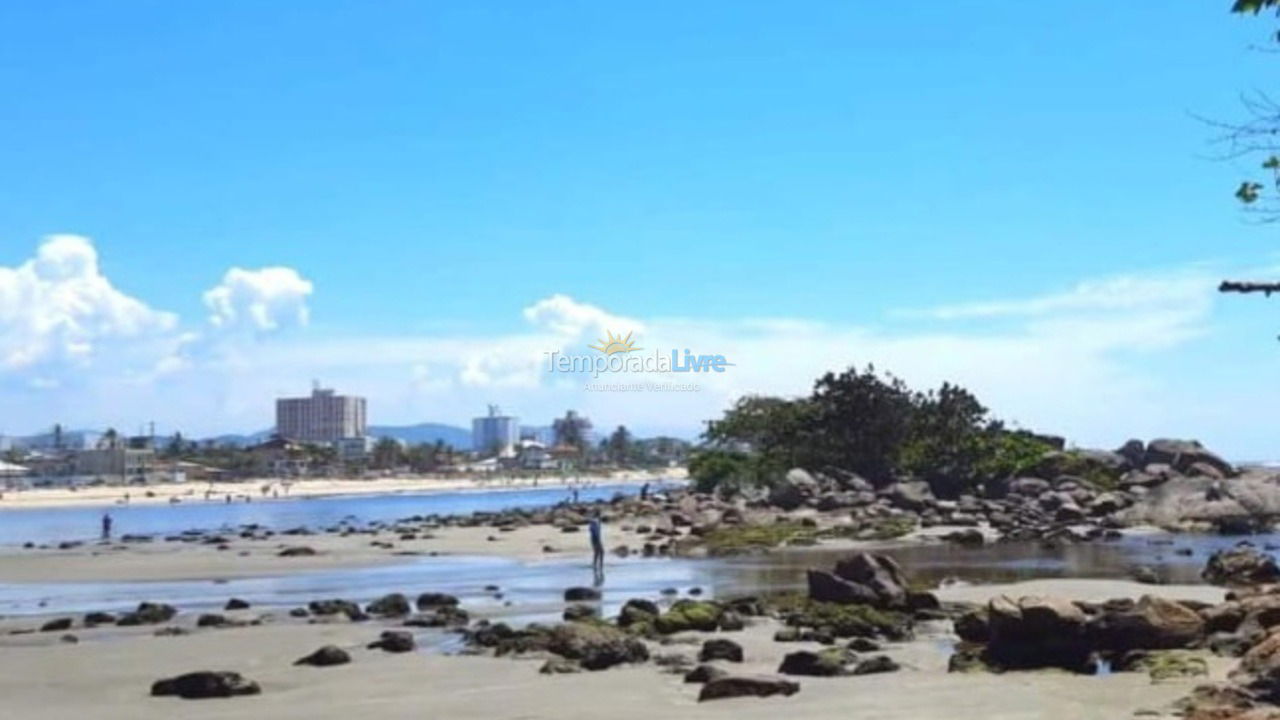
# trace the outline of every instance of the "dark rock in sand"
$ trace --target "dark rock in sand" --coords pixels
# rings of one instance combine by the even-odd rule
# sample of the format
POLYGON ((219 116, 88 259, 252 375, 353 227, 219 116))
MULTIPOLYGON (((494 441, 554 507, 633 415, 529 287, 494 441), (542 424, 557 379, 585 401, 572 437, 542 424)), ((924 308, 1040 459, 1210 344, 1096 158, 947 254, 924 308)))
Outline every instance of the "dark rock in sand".
POLYGON ((851 672, 854 675, 861 675, 874 674, 899 671, 900 665, 885 655, 880 655, 863 660, 855 665, 851 672))
POLYGON ((309 611, 314 615, 321 616, 329 616, 341 614, 346 616, 353 621, 360 621, 365 620, 369 617, 363 612, 358 604, 350 601, 339 599, 312 601, 308 606, 309 611))
POLYGON ((249 609, 250 605, 247 601, 237 598, 230 598, 224 607, 224 609, 228 611, 249 609))
POLYGON ((720 668, 707 664, 702 664, 684 674, 684 682, 691 683, 704 684, 716 679, 728 676, 728 672, 720 668))
POLYGON ((416 642, 412 632, 388 630, 382 632, 379 640, 368 645, 368 649, 380 649, 386 652, 395 653, 401 653, 413 651, 416 647, 416 642))
POLYGON ((435 609, 445 607, 453 607, 459 605, 458 598, 450 594, 429 592, 420 594, 416 601, 417 609, 422 610, 435 609))
POLYGON ((326 667, 346 664, 352 660, 348 652, 336 646, 328 645, 320 648, 314 652, 294 662, 295 667, 304 665, 316 667, 326 667))
POLYGON ((209 613, 200 615, 197 621, 197 627, 219 627, 227 625, 228 621, 226 617, 220 614, 209 613))
POLYGON ((599 613, 595 606, 583 604, 574 604, 564 609, 562 616, 565 621, 578 621, 591 619, 597 617, 599 613))
POLYGON ((787 654, 778 668, 778 673, 790 675, 829 677, 841 675, 846 673, 846 657, 843 651, 836 649, 819 652, 799 651, 787 654))
POLYGON ((643 642, 612 626, 601 623, 566 623, 551 629, 546 639, 546 650, 572 660, 577 660, 584 669, 593 671, 606 669, 622 663, 639 663, 649 659, 648 649, 643 642))
POLYGON ((53 632, 69 630, 73 624, 73 618, 57 618, 49 621, 43 624, 40 629, 41 632, 53 632))
POLYGON ((120 616, 116 624, 120 626, 134 626, 148 624, 157 624, 170 621, 177 613, 175 608, 167 604, 142 602, 135 611, 120 616))
POLYGON ((698 660, 703 663, 718 660, 733 662, 743 662, 743 649, 739 644, 731 640, 722 638, 716 638, 705 641, 699 653, 698 660))
POLYGON ((94 626, 102 624, 114 624, 117 620, 116 616, 110 613, 97 611, 88 613, 84 616, 83 621, 86 626, 94 626))
POLYGON ((798 683, 781 678, 760 676, 726 676, 709 681, 703 687, 698 698, 698 702, 737 697, 768 697, 776 695, 789 696, 799 691, 800 687, 798 683))
POLYGON ((151 696, 175 696, 186 699, 225 698, 236 696, 255 695, 261 692, 260 686, 255 682, 242 677, 239 673, 223 671, 199 671, 157 681, 153 684, 150 691, 151 696))
POLYGON ((382 617, 401 617, 409 615, 412 611, 409 599, 402 593, 392 593, 370 602, 365 611, 371 615, 382 617))
POLYGON ((318 554, 316 550, 308 546, 294 546, 292 547, 287 547, 278 552, 278 557, 305 557, 314 556, 318 554))

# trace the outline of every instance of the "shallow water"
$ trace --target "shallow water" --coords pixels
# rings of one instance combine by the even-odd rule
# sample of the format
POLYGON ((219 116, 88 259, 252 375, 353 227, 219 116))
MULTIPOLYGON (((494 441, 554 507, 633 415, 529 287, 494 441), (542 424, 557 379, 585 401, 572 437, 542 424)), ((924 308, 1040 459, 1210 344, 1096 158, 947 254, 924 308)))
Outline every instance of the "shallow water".
MULTIPOLYGON (((571 492, 563 487, 535 489, 438 492, 389 495, 361 495, 232 502, 194 500, 175 504, 115 505, 106 510, 113 518, 115 534, 168 535, 191 529, 215 529, 251 524, 277 529, 305 526, 316 528, 331 526, 350 516, 362 522, 394 520, 414 515, 445 514, 467 514, 478 511, 549 507, 570 498, 571 492)), ((104 508, 80 507, 0 510, 0 545, 97 539, 104 508)), ((584 502, 610 499, 616 494, 635 495, 640 487, 633 485, 602 485, 580 488, 579 499, 584 502)))
MULTIPOLYGON (((0 615, 69 613, 130 608, 144 600, 170 602, 186 612, 219 609, 231 596, 247 600, 256 606, 283 608, 304 605, 311 600, 335 597, 365 602, 390 592, 446 592, 459 596, 467 608, 486 615, 508 616, 513 620, 550 620, 560 615, 565 587, 594 584, 586 559, 523 561, 492 557, 418 557, 397 565, 217 581, 0 583, 0 615), (497 584, 501 597, 484 589, 497 584)), ((1073 545, 1048 550, 1034 543, 1005 543, 969 548, 940 544, 887 547, 881 551, 898 558, 913 579, 931 583, 950 581, 993 583, 1057 577, 1126 578, 1139 564, 1153 567, 1166 583, 1195 583, 1210 552, 1233 544, 1239 539, 1214 536, 1135 536, 1113 542, 1073 545), (1190 548, 1191 556, 1174 554, 1174 548, 1190 548)), ((789 549, 764 555, 723 558, 610 559, 602 586, 604 613, 615 613, 628 598, 658 596, 663 590, 675 589, 683 596, 696 587, 707 597, 726 597, 805 588, 805 569, 830 567, 850 551, 817 547, 789 549)), ((1259 536, 1252 539, 1261 547, 1266 538, 1259 536)))

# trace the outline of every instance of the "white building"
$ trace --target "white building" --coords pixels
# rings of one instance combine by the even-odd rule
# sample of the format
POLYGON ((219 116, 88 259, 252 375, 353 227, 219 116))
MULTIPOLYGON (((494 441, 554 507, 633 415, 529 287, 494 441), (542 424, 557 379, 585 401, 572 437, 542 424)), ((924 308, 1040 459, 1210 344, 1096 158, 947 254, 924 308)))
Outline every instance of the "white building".
POLYGON ((332 389, 323 389, 316 386, 310 397, 294 398, 281 398, 276 401, 276 433, 290 440, 307 443, 334 443, 345 438, 358 438, 366 435, 366 399, 358 396, 337 395, 332 389))
POLYGON ((340 461, 348 463, 357 463, 366 460, 371 454, 375 445, 375 439, 369 436, 359 436, 343 438, 334 442, 334 446, 340 461))
POLYGON ((488 408, 488 416, 473 419, 472 449, 481 456, 493 456, 506 458, 515 456, 515 447, 519 441, 519 422, 517 417, 501 415, 498 406, 491 404, 488 408))

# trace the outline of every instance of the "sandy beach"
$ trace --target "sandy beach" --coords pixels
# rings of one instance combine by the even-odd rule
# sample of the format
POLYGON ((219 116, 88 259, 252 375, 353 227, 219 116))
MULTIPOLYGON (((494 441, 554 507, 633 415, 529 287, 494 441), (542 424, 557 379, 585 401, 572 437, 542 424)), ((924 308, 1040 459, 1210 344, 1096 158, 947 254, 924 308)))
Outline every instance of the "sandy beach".
POLYGON ((557 476, 507 475, 474 475, 440 478, 404 477, 369 478, 326 478, 306 479, 254 478, 231 482, 212 482, 161 483, 144 486, 102 485, 73 488, 47 488, 11 489, 0 492, 0 510, 9 509, 68 507, 86 507, 147 504, 222 502, 229 496, 235 501, 242 501, 246 497, 255 502, 268 502, 273 500, 340 496, 381 495, 465 491, 495 491, 558 487, 565 488, 628 484, 635 485, 665 481, 682 481, 688 476, 684 467, 659 471, 637 470, 610 473, 557 476))
MULTIPOLYGON (((944 629, 924 631, 915 641, 886 645, 886 652, 904 667, 896 673, 863 677, 801 678, 802 691, 793 697, 696 703, 696 688, 650 664, 601 672, 546 676, 536 672, 542 661, 480 657, 451 657, 429 652, 392 655, 363 647, 383 629, 383 623, 325 623, 312 625, 248 610, 231 614, 242 619, 261 618, 264 625, 226 629, 193 629, 189 635, 157 638, 148 630, 110 628, 77 632, 79 644, 60 643, 57 633, 0 637, 0 695, 14 718, 141 720, 149 718, 339 718, 368 713, 381 718, 586 718, 605 713, 621 720, 648 720, 655 717, 774 719, 779 713, 821 720, 843 718, 922 720, 980 720, 1026 718, 1073 720, 1129 717, 1137 711, 1160 713, 1201 679, 1154 683, 1142 672, 1093 677, 1051 671, 1002 675, 947 673, 944 629), (261 696, 199 701, 148 697, 146 690, 153 680, 183 671, 203 668, 234 670, 261 683, 261 696), (323 644, 334 644, 352 653, 351 664, 329 668, 295 667, 293 661, 323 644)), ((746 658, 739 671, 772 674, 784 653, 812 645, 779 645, 771 640, 776 623, 762 620, 744 632, 725 634, 743 646, 746 658)), ((1094 582, 1089 595, 1128 596, 1150 590, 1132 582, 1094 582)), ((653 652, 695 654, 699 643, 712 635, 678 636, 653 652)), ((1222 677, 1233 661, 1206 655, 1213 677, 1222 677)), ((1065 594, 1083 587, 1075 582, 1041 588, 1065 594)), ((1020 590, 1015 587, 989 586, 984 596, 1020 590)), ((174 625, 190 627, 193 618, 180 616, 174 625)), ((32 624, 7 620, 1 627, 32 624)))

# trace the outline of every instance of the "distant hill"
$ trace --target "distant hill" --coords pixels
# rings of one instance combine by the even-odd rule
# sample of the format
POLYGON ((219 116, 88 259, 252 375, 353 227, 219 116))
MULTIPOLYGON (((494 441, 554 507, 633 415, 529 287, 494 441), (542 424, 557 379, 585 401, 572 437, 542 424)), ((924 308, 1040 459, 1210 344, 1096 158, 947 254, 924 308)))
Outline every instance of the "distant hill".
POLYGON ((227 434, 200 439, 200 443, 211 443, 217 446, 250 447, 261 443, 270 438, 275 430, 269 429, 247 434, 227 434))
POLYGON ((368 426, 368 435, 375 437, 389 437, 410 444, 433 443, 440 441, 458 450, 471 450, 471 434, 470 430, 454 426, 434 423, 422 423, 413 425, 399 426, 368 426))

